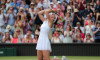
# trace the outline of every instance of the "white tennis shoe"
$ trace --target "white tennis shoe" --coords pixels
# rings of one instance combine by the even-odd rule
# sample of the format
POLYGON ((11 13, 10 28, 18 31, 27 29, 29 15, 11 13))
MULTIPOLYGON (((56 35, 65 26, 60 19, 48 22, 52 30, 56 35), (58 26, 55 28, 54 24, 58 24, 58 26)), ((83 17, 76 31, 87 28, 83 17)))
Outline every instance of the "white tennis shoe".
POLYGON ((62 56, 62 60, 69 60, 64 56, 62 56))

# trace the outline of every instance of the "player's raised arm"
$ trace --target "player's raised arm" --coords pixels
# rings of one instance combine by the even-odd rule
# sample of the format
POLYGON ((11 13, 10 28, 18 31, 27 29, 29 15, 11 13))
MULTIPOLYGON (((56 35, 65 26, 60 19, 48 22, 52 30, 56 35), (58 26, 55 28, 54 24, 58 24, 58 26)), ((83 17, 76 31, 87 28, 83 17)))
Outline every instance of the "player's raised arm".
POLYGON ((44 19, 45 20, 44 16, 43 16, 45 12, 45 10, 41 10, 43 11, 38 12, 39 17, 43 23, 44 19))
POLYGON ((48 20, 51 21, 50 16, 50 12, 55 13, 57 11, 53 9, 48 9, 44 11, 46 12, 45 13, 48 20))

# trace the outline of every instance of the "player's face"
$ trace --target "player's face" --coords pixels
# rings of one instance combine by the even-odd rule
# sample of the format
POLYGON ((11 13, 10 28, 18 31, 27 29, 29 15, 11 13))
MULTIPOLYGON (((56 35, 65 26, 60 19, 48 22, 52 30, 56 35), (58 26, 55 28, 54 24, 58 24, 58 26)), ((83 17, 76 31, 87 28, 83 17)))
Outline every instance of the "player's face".
POLYGON ((55 18, 55 17, 54 13, 53 15, 50 15, 50 18, 52 21, 53 22, 55 18))

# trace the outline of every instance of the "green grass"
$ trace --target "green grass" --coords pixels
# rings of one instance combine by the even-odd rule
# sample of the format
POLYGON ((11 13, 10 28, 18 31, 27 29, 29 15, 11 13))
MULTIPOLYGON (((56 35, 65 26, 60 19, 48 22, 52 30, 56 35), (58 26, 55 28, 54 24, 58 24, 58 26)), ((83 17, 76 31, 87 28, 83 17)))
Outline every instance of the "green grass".
MULTIPOLYGON (((37 60, 37 57, 35 56, 16 56, 14 57, 10 56, 12 57, 9 56, 7 57, 0 57, 0 60, 37 60)), ((68 60, 100 60, 100 56, 66 56, 68 60)), ((56 57, 61 58, 63 56, 58 56, 56 57)), ((53 58, 53 56, 50 57, 53 58)))

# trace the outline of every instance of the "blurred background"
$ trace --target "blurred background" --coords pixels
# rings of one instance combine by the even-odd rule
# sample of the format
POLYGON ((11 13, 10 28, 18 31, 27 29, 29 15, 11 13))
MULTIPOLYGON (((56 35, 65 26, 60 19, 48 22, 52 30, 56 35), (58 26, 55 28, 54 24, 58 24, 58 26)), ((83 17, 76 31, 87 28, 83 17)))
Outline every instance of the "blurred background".
MULTIPOLYGON (((72 59, 69 57, 73 56, 74 59, 76 58, 77 60, 79 59, 90 58, 94 60, 100 59, 99 57, 85 57, 87 56, 100 56, 100 0, 0 0, 0 60, 2 60, 10 58, 10 57, 2 57, 5 56, 29 56, 31 57, 23 57, 27 60, 27 58, 36 59, 36 43, 37 45, 40 29, 42 27, 40 27, 43 22, 40 19, 38 15, 38 12, 45 9, 57 9, 57 12, 55 13, 57 17, 57 21, 55 22, 53 27, 52 27, 50 32, 49 34, 49 38, 51 42, 52 47, 52 51, 51 56, 68 56, 69 60, 72 59), (74 57, 75 56, 81 56, 79 57, 74 57), (34 58, 32 57, 31 56, 35 56, 34 58), (84 57, 82 57, 83 55, 84 57)), ((19 57, 11 57, 13 59, 17 59, 19 57)), ((44 18, 46 18, 46 15, 44 15, 44 18)), ((22 57, 21 58, 18 59, 22 59, 22 57)))

